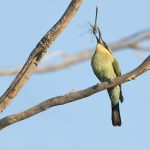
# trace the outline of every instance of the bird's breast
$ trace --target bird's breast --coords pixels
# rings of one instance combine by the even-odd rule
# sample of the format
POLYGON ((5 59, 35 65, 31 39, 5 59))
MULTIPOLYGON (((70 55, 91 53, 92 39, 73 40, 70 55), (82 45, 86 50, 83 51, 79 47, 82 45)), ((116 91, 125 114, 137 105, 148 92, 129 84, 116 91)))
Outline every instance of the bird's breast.
POLYGON ((91 63, 92 65, 93 70, 96 75, 101 81, 105 81, 105 80, 114 78, 115 76, 114 70, 112 64, 114 58, 108 50, 103 49, 103 46, 102 49, 96 49, 95 54, 93 55, 91 63))

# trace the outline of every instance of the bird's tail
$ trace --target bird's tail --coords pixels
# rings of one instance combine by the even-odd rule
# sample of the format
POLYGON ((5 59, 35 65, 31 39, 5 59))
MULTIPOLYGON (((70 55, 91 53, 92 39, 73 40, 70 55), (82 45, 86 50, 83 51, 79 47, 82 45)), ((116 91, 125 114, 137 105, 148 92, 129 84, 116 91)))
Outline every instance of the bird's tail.
POLYGON ((119 102, 118 104, 114 106, 112 103, 112 122, 113 126, 121 126, 121 119, 119 107, 119 102))

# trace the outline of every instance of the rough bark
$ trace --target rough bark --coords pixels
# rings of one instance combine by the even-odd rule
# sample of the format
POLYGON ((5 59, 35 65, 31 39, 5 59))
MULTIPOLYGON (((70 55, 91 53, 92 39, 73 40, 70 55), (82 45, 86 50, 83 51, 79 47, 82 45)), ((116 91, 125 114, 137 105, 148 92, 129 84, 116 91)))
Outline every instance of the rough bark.
POLYGON ((48 49, 53 43, 58 36, 69 23, 77 11, 80 6, 82 2, 82 0, 72 0, 72 1, 63 15, 60 19, 45 35, 40 41, 35 48, 31 53, 29 56, 29 57, 21 70, 17 75, 10 85, 8 89, 5 92, 0 98, 0 112, 1 112, 8 106, 11 101, 18 93, 30 77, 37 67, 42 57, 44 56, 48 49))
POLYGON ((2 129, 10 125, 20 121, 26 119, 43 111, 47 110, 47 109, 52 107, 69 103, 74 101, 79 100, 92 95, 96 93, 111 87, 113 87, 117 85, 122 84, 128 81, 130 81, 134 79, 145 72, 149 70, 150 70, 150 56, 146 58, 144 62, 135 69, 132 71, 124 75, 118 77, 111 82, 112 83, 104 82, 100 84, 95 85, 80 91, 72 92, 62 96, 58 96, 44 101, 37 105, 31 108, 20 113, 9 116, 4 118, 0 120, 0 129, 2 129))

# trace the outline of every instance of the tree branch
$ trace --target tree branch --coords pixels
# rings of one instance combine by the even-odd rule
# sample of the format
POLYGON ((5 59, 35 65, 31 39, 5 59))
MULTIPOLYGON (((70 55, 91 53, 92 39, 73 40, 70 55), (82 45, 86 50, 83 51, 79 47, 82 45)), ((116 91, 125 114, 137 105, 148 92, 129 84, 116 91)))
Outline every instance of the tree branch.
POLYGON ((126 48, 132 48, 133 45, 136 45, 146 40, 150 40, 150 28, 147 29, 143 30, 142 30, 131 35, 127 37, 123 38, 120 40, 116 42, 115 42, 111 45, 115 50, 115 51, 120 49, 123 48, 121 49, 126 48))
MULTIPOLYGON (((113 51, 117 51, 126 48, 131 48, 135 50, 146 50, 146 51, 150 50, 150 47, 142 47, 138 45, 139 43, 144 41, 148 39, 150 39, 150 29, 147 29, 140 31, 133 34, 115 42, 109 44, 111 48, 113 51)), ((45 73, 54 71, 68 67, 80 63, 89 59, 92 57, 93 51, 94 48, 91 49, 82 51, 81 52, 65 56, 63 61, 53 65, 42 67, 38 67, 35 71, 35 73, 45 73)), ((0 75, 13 75, 17 74, 20 70, 19 67, 18 69, 8 70, 0 70, 0 75)))
POLYGON ((80 91, 74 92, 69 93, 63 96, 60 96, 56 97, 46 100, 35 106, 31 108, 20 113, 5 117, 0 120, 0 129, 2 129, 10 125, 20 121, 26 119, 43 111, 47 110, 47 109, 52 107, 69 103, 74 101, 79 100, 92 95, 96 93, 106 89, 126 82, 136 78, 137 77, 147 71, 150 70, 150 56, 146 58, 144 62, 135 69, 132 71, 124 75, 118 77, 114 79, 111 83, 105 82, 90 87, 80 91))
POLYGON ((11 101, 18 93, 30 77, 35 70, 41 59, 45 54, 47 51, 47 50, 53 43, 58 36, 69 23, 79 8, 82 2, 82 0, 72 0, 72 1, 67 9, 63 15, 60 19, 45 35, 37 45, 34 50, 30 54, 28 59, 21 70, 12 82, 8 89, 6 91, 0 98, 0 112, 2 112, 7 106, 11 101))

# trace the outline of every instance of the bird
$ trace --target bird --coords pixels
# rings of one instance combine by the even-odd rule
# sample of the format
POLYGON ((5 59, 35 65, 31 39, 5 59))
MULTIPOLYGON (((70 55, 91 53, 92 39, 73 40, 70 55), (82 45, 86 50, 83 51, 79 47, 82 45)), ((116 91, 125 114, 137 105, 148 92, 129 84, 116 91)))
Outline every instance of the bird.
MULTIPOLYGON (((114 56, 111 50, 108 45, 102 38, 102 36, 99 27, 97 26, 98 31, 98 35, 97 37, 97 33, 92 33, 94 34, 97 41, 97 45, 96 46, 94 55, 92 56, 91 63, 92 68, 94 73, 101 82, 105 82, 105 81, 109 83, 113 81, 113 79, 119 76, 121 76, 121 72, 119 64, 117 60, 114 56)), ((112 121, 112 125, 115 126, 121 126, 122 122, 121 123, 121 118, 119 106, 119 101, 122 103, 124 99, 122 92, 121 84, 114 87, 110 88, 107 89, 109 97, 111 101, 112 115, 111 114, 112 121)))

